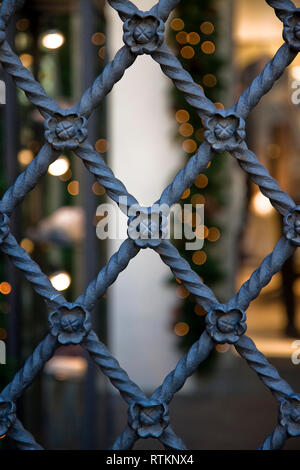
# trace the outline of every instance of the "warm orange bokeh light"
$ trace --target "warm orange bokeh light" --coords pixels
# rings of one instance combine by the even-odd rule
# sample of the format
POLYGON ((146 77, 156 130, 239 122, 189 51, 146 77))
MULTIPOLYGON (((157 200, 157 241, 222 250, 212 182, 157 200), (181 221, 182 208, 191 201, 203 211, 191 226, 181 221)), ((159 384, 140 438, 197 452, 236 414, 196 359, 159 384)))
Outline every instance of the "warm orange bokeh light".
POLYGON ((180 123, 184 123, 188 121, 190 119, 190 115, 189 115, 188 111, 184 110, 178 110, 175 115, 176 120, 180 123))
POLYGON ((176 335, 181 336, 185 336, 190 330, 190 328, 188 324, 184 322, 178 322, 174 327, 174 331, 176 335))
POLYGON ((181 50, 181 54, 184 59, 190 59, 194 57, 195 53, 193 47, 189 46, 184 46, 181 50))
POLYGON ((213 54, 215 51, 215 44, 213 42, 209 41, 206 41, 202 43, 201 47, 202 51, 206 54, 213 54))
POLYGON ((174 18, 171 22, 170 24, 171 28, 175 31, 179 31, 183 29, 184 27, 184 23, 182 19, 180 18, 174 18))
POLYGON ((208 183, 208 177, 204 174, 199 174, 196 179, 195 182, 195 186, 200 189, 202 189, 206 187, 208 183))
POLYGON ((209 35, 213 33, 215 28, 214 29, 214 25, 210 22, 206 21, 208 22, 203 22, 200 27, 201 32, 207 35, 209 35))
POLYGON ((7 295, 11 293, 12 289, 11 285, 7 282, 2 282, 0 285, 0 293, 4 295, 7 295))

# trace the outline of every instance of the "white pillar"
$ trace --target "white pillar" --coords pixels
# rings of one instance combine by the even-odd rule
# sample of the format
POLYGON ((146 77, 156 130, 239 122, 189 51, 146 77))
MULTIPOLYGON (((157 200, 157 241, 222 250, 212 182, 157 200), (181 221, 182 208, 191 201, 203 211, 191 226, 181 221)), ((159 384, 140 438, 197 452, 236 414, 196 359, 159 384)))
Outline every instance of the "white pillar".
MULTIPOLYGON (((152 205, 159 197, 164 187, 170 182, 183 162, 180 146, 174 140, 174 122, 170 108, 170 88, 172 84, 162 73, 159 66, 147 55, 138 58, 122 79, 114 88, 109 99, 109 117, 110 165, 116 176, 124 182, 129 192, 135 196, 141 205, 152 205)), ((119 277, 109 292, 108 308, 110 349, 132 378, 147 391, 159 385, 167 373, 175 366, 180 355, 176 345, 176 338, 171 329, 173 309, 177 303, 174 288, 168 284, 171 272, 162 262, 156 253, 149 250, 142 250, 119 277)), ((122 23, 114 10, 107 8, 109 53, 111 58, 122 45, 122 23)), ((153 4, 153 0, 143 0, 138 2, 139 9, 148 10, 153 4)), ((109 241, 109 254, 112 255, 119 247, 121 241, 109 241)), ((126 220, 124 220, 124 232, 126 229, 126 220)))

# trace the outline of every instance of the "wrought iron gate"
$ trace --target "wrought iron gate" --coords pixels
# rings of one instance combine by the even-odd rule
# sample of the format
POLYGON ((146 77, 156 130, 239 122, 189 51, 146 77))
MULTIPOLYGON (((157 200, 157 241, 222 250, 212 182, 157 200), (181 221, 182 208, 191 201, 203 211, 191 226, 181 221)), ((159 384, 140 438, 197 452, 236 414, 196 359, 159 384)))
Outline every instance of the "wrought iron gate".
MULTIPOLYGON (((277 426, 259 448, 265 450, 282 448, 287 438, 300 436, 300 397, 279 375, 277 371, 257 349, 252 340, 246 336, 246 311, 250 303, 270 281, 300 244, 300 208, 279 186, 245 143, 245 120, 252 109, 271 88, 300 50, 300 12, 290 0, 266 0, 283 23, 283 44, 275 56, 242 94, 235 105, 225 111, 217 109, 169 50, 164 41, 165 22, 180 0, 160 0, 149 12, 142 12, 128 0, 107 0, 116 9, 124 24, 124 45, 88 90, 83 95, 79 103, 70 110, 60 109, 23 65, 6 40, 6 28, 14 12, 24 4, 24 0, 3 0, 0 11, 0 60, 4 68, 13 78, 16 84, 37 108, 45 119, 45 143, 37 156, 6 192, 0 202, 0 237, 1 249, 24 275, 34 289, 46 302, 49 309, 49 332, 10 383, 5 387, 0 396, 0 436, 6 434, 15 441, 19 449, 42 449, 33 437, 23 426, 16 415, 16 401, 33 381, 59 345, 80 344, 86 349, 129 406, 127 426, 112 446, 112 449, 130 449, 139 438, 153 437, 159 439, 167 449, 186 449, 184 442, 172 431, 167 407, 175 394, 208 356, 217 343, 232 343, 240 355, 257 374, 278 402, 279 415, 277 426), (146 228, 150 238, 133 239, 129 230, 127 239, 81 296, 72 303, 68 303, 62 295, 55 290, 48 278, 17 242, 10 230, 10 216, 15 208, 33 188, 62 150, 72 150, 83 162, 86 167, 106 189, 108 196, 118 204, 131 220, 129 209, 138 203, 87 140, 87 121, 92 112, 140 54, 149 54, 160 66, 163 72, 184 95, 188 103, 196 109, 205 126, 205 140, 196 153, 163 192, 158 202, 170 207, 180 199, 184 191, 192 185, 197 175, 203 171, 218 152, 229 151, 283 217, 283 235, 270 255, 265 258, 261 265, 226 304, 221 304, 170 242, 164 238, 165 215, 160 217, 159 239, 151 239, 151 224, 146 228), (150 398, 132 381, 93 331, 89 312, 140 249, 153 248, 164 262, 206 311, 206 330, 155 391, 150 398)), ((152 209, 140 207, 141 211, 148 215, 152 209)))

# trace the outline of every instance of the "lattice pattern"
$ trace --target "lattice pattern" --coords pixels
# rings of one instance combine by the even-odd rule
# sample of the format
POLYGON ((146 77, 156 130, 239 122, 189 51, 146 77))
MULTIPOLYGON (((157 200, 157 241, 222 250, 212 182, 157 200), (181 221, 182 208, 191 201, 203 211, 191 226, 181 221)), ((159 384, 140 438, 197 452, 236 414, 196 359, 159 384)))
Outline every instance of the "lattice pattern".
POLYGON ((279 403, 279 420, 275 429, 265 440, 260 449, 281 449, 288 437, 300 435, 300 395, 295 393, 257 349, 252 340, 246 336, 246 309, 300 244, 300 208, 279 186, 245 143, 245 120, 252 109, 271 88, 300 51, 300 12, 290 0, 266 0, 284 24, 283 36, 285 41, 275 56, 230 109, 225 111, 218 110, 170 51, 164 41, 165 22, 180 0, 160 0, 149 12, 142 12, 128 0, 107 0, 116 9, 124 24, 124 46, 85 93, 78 104, 70 110, 62 110, 46 93, 20 61, 5 39, 5 30, 11 17, 25 0, 3 0, 0 12, 0 59, 4 68, 45 118, 45 144, 33 161, 6 192, 0 202, 0 237, 1 249, 22 272, 37 293, 44 298, 50 310, 48 334, 0 395, 0 435, 6 434, 17 443, 18 449, 37 449, 41 448, 17 418, 15 401, 33 381, 60 344, 82 344, 129 405, 127 427, 113 444, 112 449, 130 449, 139 438, 156 437, 169 449, 186 449, 184 442, 172 431, 168 411, 168 405, 177 391, 182 388, 188 378, 208 356, 217 343, 231 343, 269 389, 279 403), (81 296, 72 304, 56 291, 40 268, 19 245, 10 231, 9 218, 14 209, 47 171, 48 167, 64 149, 73 150, 100 184, 106 188, 108 196, 128 215, 129 207, 138 202, 115 176, 102 158, 87 141, 87 119, 139 54, 149 54, 184 95, 188 103, 194 107, 205 124, 205 141, 162 194, 159 202, 172 206, 193 183, 198 174, 204 171, 217 152, 230 151, 283 218, 284 234, 271 253, 227 304, 220 304, 214 294, 201 280, 170 242, 161 237, 157 243, 139 239, 127 239, 81 296), (149 399, 129 377, 93 331, 89 313, 97 301, 142 248, 153 248, 173 273, 195 297, 197 302, 207 311, 206 330, 149 399), (123 196, 127 196, 127 205, 120 201, 123 196))

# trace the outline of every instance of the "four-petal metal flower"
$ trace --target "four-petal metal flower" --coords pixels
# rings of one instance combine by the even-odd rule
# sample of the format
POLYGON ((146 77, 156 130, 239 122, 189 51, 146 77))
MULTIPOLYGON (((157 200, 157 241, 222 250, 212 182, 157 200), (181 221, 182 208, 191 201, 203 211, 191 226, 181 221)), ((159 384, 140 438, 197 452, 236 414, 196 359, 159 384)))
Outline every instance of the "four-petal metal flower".
POLYGON ((290 211, 288 213, 284 218, 283 223, 283 230, 286 237, 289 241, 295 245, 300 246, 300 206, 297 206, 290 211))
POLYGON ((229 151, 233 151, 239 147, 244 141, 246 136, 245 127, 245 121, 233 112, 229 110, 220 110, 213 115, 207 118, 205 122, 205 131, 204 135, 206 140, 211 145, 212 149, 218 152, 229 151))
POLYGON ((156 438, 160 437, 165 429, 169 424, 168 408, 166 404, 154 399, 146 399, 131 404, 128 411, 129 415, 129 424, 134 431, 142 438, 147 438, 151 437, 156 438))
POLYGON ((132 53, 139 55, 144 54, 151 54, 163 44, 165 26, 163 21, 149 12, 138 11, 131 17, 126 20, 123 26, 124 33, 123 38, 126 45, 130 48, 132 53))
POLYGON ((128 235, 133 241, 134 239, 136 245, 141 248, 155 248, 159 246, 162 240, 168 236, 168 226, 167 211, 164 206, 156 205, 156 204, 151 207, 142 207, 135 205, 131 206, 130 210, 138 215, 134 216, 130 216, 128 220, 128 235))
POLYGON ((227 343, 232 344, 236 343, 245 332, 247 327, 246 324, 246 314, 238 308, 231 308, 226 305, 222 305, 220 304, 210 310, 206 317, 206 327, 207 331, 213 340, 218 343, 223 344, 227 343))
POLYGON ((10 401, 5 400, 1 395, 0 398, 0 437, 5 436, 12 425, 13 425, 16 419, 16 408, 14 403, 10 401))
POLYGON ((296 396, 290 399, 284 399, 281 401, 279 415, 279 421, 281 425, 285 427, 289 435, 295 437, 300 435, 300 396, 296 396))
POLYGON ((91 328, 91 324, 90 315, 88 311, 84 309, 82 305, 70 304, 64 304, 63 306, 52 312, 49 316, 50 331, 53 336, 57 337, 59 343, 64 345, 69 344, 80 344, 89 332, 91 328))
POLYGON ((45 123, 45 137, 55 150, 74 150, 86 139, 88 134, 86 118, 75 113, 68 113, 64 114, 56 113, 55 115, 48 118, 45 123))
POLYGON ((0 214, 0 245, 6 239, 9 233, 9 225, 10 221, 8 216, 5 214, 0 214))
POLYGON ((283 33, 283 37, 284 39, 290 47, 296 51, 300 51, 300 9, 295 9, 295 10, 292 14, 285 17, 283 21, 284 25, 283 33))

